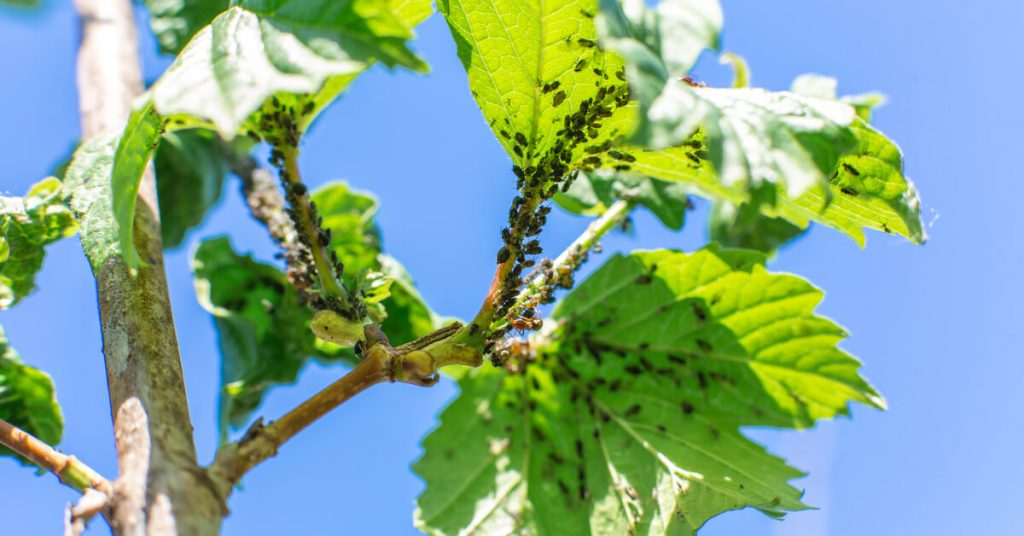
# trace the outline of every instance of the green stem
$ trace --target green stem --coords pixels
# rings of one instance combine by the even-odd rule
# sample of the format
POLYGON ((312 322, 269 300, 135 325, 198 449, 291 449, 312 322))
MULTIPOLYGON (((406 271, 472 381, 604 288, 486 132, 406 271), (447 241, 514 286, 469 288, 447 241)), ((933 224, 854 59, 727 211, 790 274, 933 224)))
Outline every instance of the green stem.
MULTIPOLYGON (((337 280, 342 274, 338 273, 336 278, 334 267, 325 244, 321 244, 319 228, 314 220, 308 193, 304 193, 293 197, 298 201, 292 208, 295 214, 296 224, 298 231, 305 239, 309 246, 320 283, 324 292, 328 295, 343 300, 346 296, 343 285, 337 280)), ((284 158, 284 177, 287 189, 302 182, 298 164, 298 149, 294 147, 281 147, 281 152, 284 158)))
MULTIPOLYGON (((611 205, 596 219, 554 260, 550 271, 542 271, 531 280, 520 293, 513 306, 513 310, 536 298, 538 293, 552 282, 547 277, 547 273, 557 273, 560 268, 567 267, 574 271, 578 268, 580 254, 593 248, 602 237, 623 222, 636 205, 635 201, 628 199, 619 199, 611 205)), ((509 321, 499 318, 491 328, 498 329, 504 326, 509 321)))
MULTIPOLYGON (((522 242, 526 230, 515 226, 510 230, 513 237, 512 244, 503 244, 509 251, 509 256, 506 261, 498 265, 488 293, 480 309, 470 325, 476 325, 484 329, 492 322, 499 305, 499 301, 506 277, 515 265, 519 250, 518 244, 522 242)), ((521 211, 534 212, 543 200, 538 197, 526 198, 521 211)))

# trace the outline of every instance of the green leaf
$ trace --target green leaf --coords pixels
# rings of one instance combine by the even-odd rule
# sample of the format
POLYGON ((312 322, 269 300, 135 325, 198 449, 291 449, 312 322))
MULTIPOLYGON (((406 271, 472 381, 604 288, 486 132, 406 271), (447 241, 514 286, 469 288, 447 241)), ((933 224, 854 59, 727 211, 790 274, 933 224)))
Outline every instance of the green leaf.
POLYGON ((858 362, 834 346, 846 335, 840 327, 812 313, 822 292, 795 276, 767 273, 763 255, 749 251, 709 248, 690 254, 661 250, 613 257, 560 303, 548 323, 547 342, 537 341, 535 360, 512 360, 513 374, 496 368, 465 371, 459 379, 461 394, 441 415, 441 424, 424 442, 425 455, 413 468, 428 482, 416 516, 417 526, 431 534, 513 533, 522 530, 531 534, 692 534, 710 518, 725 511, 751 506, 775 517, 805 507, 789 480, 802 475, 739 433, 741 425, 804 427, 819 419, 846 413, 850 400, 883 407, 881 397, 857 374, 858 362))
POLYGON ((378 210, 378 201, 372 194, 352 189, 344 182, 339 181, 324 185, 311 195, 311 201, 316 205, 318 213, 323 221, 323 227, 331 231, 331 247, 345 265, 345 284, 352 287, 357 281, 356 275, 364 270, 376 269, 376 258, 381 249, 381 240, 380 231, 374 219, 378 210))
POLYGON ((133 240, 134 215, 141 178, 163 133, 163 119, 155 111, 151 102, 147 101, 133 110, 119 140, 114 157, 114 163, 111 173, 112 208, 117 226, 117 233, 123 258, 130 268, 136 268, 142 265, 143 261, 136 251, 133 240))
POLYGON ((676 182, 664 181, 630 173, 624 173, 605 169, 582 174, 572 182, 567 192, 556 195, 555 200, 561 207, 572 213, 592 215, 599 215, 618 199, 626 197, 633 199, 648 209, 665 225, 671 229, 678 230, 683 227, 685 212, 689 204, 688 197, 689 189, 686 185, 676 182))
POLYGON ((154 166, 158 191, 162 240, 165 248, 173 248, 181 244, 187 232, 201 222, 210 208, 220 200, 222 184, 229 171, 229 165, 223 154, 222 142, 212 132, 194 129, 169 133, 164 136, 154 156, 154 166))
MULTIPOLYGON (((203 241, 194 253, 192 261, 197 295, 202 306, 213 315, 218 330, 221 358, 220 428, 223 441, 229 426, 236 429, 244 425, 259 406, 268 389, 274 386, 294 383, 299 372, 312 356, 329 357, 318 351, 314 337, 308 326, 313 311, 302 304, 286 277, 279 269, 234 252, 227 237, 219 237, 203 241)), ((351 351, 343 358, 351 363, 351 351)))
POLYGON ((115 220, 112 206, 113 200, 110 177, 113 168, 114 156, 120 140, 120 132, 112 132, 97 136, 85 142, 77 149, 67 170, 64 184, 71 196, 70 204, 80 225, 79 231, 83 249, 94 271, 98 273, 111 256, 121 256, 121 243, 118 226, 115 220))
POLYGON ((154 107, 165 117, 175 116, 184 124, 212 124, 225 139, 233 137, 249 117, 275 94, 304 96, 298 108, 305 109, 307 96, 316 105, 302 116, 301 127, 307 126, 317 111, 335 97, 352 79, 375 61, 381 61, 390 67, 403 66, 423 72, 428 66, 408 49, 406 41, 412 37, 412 24, 400 18, 396 11, 417 18, 423 17, 422 0, 410 5, 406 2, 392 4, 375 0, 242 0, 217 17, 194 37, 151 90, 154 107), (316 97, 326 92, 326 99, 316 97))
MULTIPOLYGON (((0 418, 22 429, 50 445, 57 445, 62 438, 63 428, 63 417, 61 409, 56 400, 53 383, 49 375, 22 362, 17 352, 10 347, 4 331, 0 326, 0 418)), ((24 464, 28 462, 5 447, 0 446, 0 456, 13 456, 24 464)))
POLYGON ((764 215, 755 203, 744 203, 738 206, 726 201, 719 201, 713 206, 710 216, 709 231, 711 240, 726 247, 752 249, 771 255, 780 247, 804 233, 804 229, 783 219, 764 215))
MULTIPOLYGON (((639 125, 634 134, 635 142, 658 151, 638 152, 631 170, 659 178, 690 183, 703 195, 737 204, 750 201, 750 192, 764 182, 779 185, 775 201, 759 204, 766 216, 782 218, 801 228, 814 220, 842 231, 864 245, 863 226, 898 234, 920 244, 925 238, 919 215, 919 200, 912 184, 902 176, 902 159, 897 146, 866 124, 872 108, 882 100, 873 94, 841 100, 835 98, 834 81, 815 76, 797 80, 793 92, 768 92, 758 89, 693 87, 678 78, 685 73, 672 54, 652 43, 651 35, 658 36, 662 25, 705 20, 699 15, 679 9, 679 2, 663 0, 655 13, 640 2, 626 2, 623 10, 615 0, 601 2, 602 43, 624 56, 633 96, 639 101, 639 125)), ((744 67, 739 79, 750 77, 744 67)))
POLYGON ((382 252, 381 234, 375 220, 378 207, 377 199, 370 194, 352 189, 345 182, 336 182, 325 185, 312 194, 311 199, 316 205, 318 213, 323 220, 323 226, 331 231, 331 249, 345 265, 345 284, 351 287, 364 278, 358 275, 370 272, 380 274, 374 278, 379 284, 390 284, 380 296, 383 317, 381 321, 382 329, 387 333, 392 344, 399 345, 429 333, 438 327, 438 317, 432 312, 418 292, 410 276, 398 261, 382 252))
POLYGON ((457 46, 458 54, 468 74, 470 89, 490 126, 517 166, 523 169, 536 168, 555 178, 568 173, 570 164, 582 158, 585 143, 597 147, 628 132, 628 114, 621 110, 627 95, 626 85, 621 80, 621 61, 596 47, 596 32, 593 19, 597 3, 586 0, 562 0, 539 2, 493 2, 489 0, 441 0, 437 8, 446 18, 457 46))
POLYGON ((722 19, 721 8, 717 0, 666 0, 659 2, 655 10, 648 9, 643 0, 600 0, 600 13, 598 19, 599 34, 602 45, 619 54, 626 60, 625 70, 633 98, 640 103, 639 129, 633 135, 639 144, 661 147, 674 144, 678 139, 665 142, 658 137, 658 123, 650 118, 650 109, 661 94, 669 80, 683 76, 692 68, 701 52, 706 49, 718 50, 722 19))
POLYGON ((17 198, 0 196, 0 309, 5 309, 12 306, 30 293, 35 287, 35 274, 41 269, 45 254, 44 246, 76 233, 78 227, 72 212, 65 204, 65 193, 59 180, 51 177, 33 185, 24 198, 17 198))
POLYGON ((219 14, 229 8, 230 0, 145 0, 145 4, 150 13, 150 26, 159 41, 161 52, 174 55, 179 53, 193 35, 208 24, 219 14))

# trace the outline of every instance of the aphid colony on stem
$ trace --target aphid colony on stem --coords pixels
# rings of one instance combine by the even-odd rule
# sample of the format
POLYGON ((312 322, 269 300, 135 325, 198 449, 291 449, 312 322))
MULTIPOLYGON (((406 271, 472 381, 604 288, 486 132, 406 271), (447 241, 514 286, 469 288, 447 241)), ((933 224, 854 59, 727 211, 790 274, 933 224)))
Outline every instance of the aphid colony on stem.
POLYGON ((316 310, 331 310, 350 320, 359 320, 367 314, 366 306, 357 294, 347 291, 341 282, 345 267, 331 246, 332 232, 325 228, 315 203, 309 198, 308 191, 299 174, 297 165, 299 132, 299 122, 314 110, 314 103, 308 100, 300 107, 281 103, 277 97, 273 97, 260 113, 257 128, 248 130, 247 134, 256 141, 265 141, 271 146, 270 163, 279 171, 279 177, 288 205, 284 210, 293 223, 296 233, 285 237, 274 236, 281 241, 288 267, 288 274, 292 283, 305 302, 316 310), (288 243, 286 238, 293 238, 296 243, 288 243))
MULTIPOLYGON (((523 331, 539 329, 543 321, 535 316, 536 307, 553 301, 553 293, 557 287, 568 288, 572 286, 572 274, 586 258, 586 251, 575 251, 569 263, 555 268, 548 260, 533 271, 544 275, 545 285, 526 300, 520 300, 520 291, 524 284, 523 271, 537 264, 531 257, 542 254, 541 243, 534 237, 540 234, 551 208, 543 204, 561 191, 567 191, 580 172, 593 171, 604 164, 602 154, 614 160, 610 167, 622 171, 628 170, 635 157, 624 152, 611 150, 615 142, 602 129, 602 121, 611 117, 615 110, 629 103, 629 91, 624 72, 620 70, 613 81, 601 68, 593 68, 594 73, 600 77, 594 95, 580 101, 572 112, 562 115, 562 123, 553 145, 538 157, 534 154, 541 141, 524 133, 498 129, 499 135, 509 142, 518 162, 513 168, 519 193, 513 200, 508 217, 508 226, 501 230, 502 245, 495 256, 499 267, 500 287, 494 297, 495 309, 487 335, 486 351, 496 365, 504 363, 507 356, 496 350, 496 344, 511 330, 523 331)), ((556 108, 570 104, 571 100, 560 80, 540 84, 540 93, 551 99, 551 106, 556 108)), ((578 44, 586 48, 593 47, 593 41, 578 39, 578 44)), ((506 127, 512 123, 506 118, 506 127)))

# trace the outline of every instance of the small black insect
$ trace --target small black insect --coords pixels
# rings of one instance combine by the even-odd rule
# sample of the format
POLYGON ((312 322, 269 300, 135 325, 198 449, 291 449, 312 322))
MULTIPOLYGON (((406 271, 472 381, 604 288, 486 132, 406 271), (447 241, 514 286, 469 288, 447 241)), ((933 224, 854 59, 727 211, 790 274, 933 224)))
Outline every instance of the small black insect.
POLYGON ((497 264, 502 264, 508 261, 512 253, 505 247, 503 247, 498 250, 497 257, 497 264))
POLYGON ((521 133, 517 132, 514 137, 516 143, 520 145, 526 145, 527 143, 527 138, 521 133))
POLYGON ((558 480, 558 485, 563 495, 569 496, 570 492, 568 487, 562 480, 558 480))
POLYGON ((847 187, 843 187, 839 189, 842 193, 848 195, 852 197, 857 197, 859 194, 859 192, 853 189, 847 187))
POLYGON ((565 100, 567 98, 567 94, 563 91, 559 91, 559 92, 555 94, 552 101, 554 106, 558 106, 562 104, 565 100))
POLYGON ((695 316, 702 322, 707 320, 707 312, 697 303, 695 302, 691 305, 695 316))
POLYGON ((592 48, 597 44, 592 40, 584 38, 579 38, 576 42, 585 48, 592 48))
POLYGON ((712 345, 708 342, 702 339, 697 339, 696 342, 699 348, 705 353, 709 353, 713 351, 712 345))
POLYGON ((642 411, 642 407, 638 404, 634 404, 627 409, 624 413, 624 416, 628 417, 632 417, 638 414, 642 411))
POLYGON ((859 176, 860 172, 855 168, 851 165, 847 163, 843 163, 842 165, 844 170, 849 173, 855 176, 859 176))
POLYGON ((692 414, 694 410, 694 406, 689 402, 687 401, 683 401, 681 405, 681 408, 684 414, 688 415, 692 414))

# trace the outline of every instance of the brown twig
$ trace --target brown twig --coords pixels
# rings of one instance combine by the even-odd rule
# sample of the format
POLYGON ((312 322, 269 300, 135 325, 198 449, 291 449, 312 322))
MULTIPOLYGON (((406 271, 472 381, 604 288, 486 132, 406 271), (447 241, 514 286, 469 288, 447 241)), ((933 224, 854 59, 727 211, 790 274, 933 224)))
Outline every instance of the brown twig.
POLYGON ((365 327, 363 358, 356 367, 344 376, 269 425, 264 425, 260 419, 251 426, 239 442, 222 447, 209 471, 212 478, 223 488, 225 495, 249 470, 277 453, 278 448, 304 429, 358 394, 377 384, 400 382, 429 387, 439 380, 438 369, 442 366, 453 364, 479 366, 483 358, 479 346, 465 344, 460 336, 464 325, 454 323, 412 342, 394 349, 378 326, 372 324, 365 327))
POLYGON ((111 495, 111 485, 109 481, 87 465, 76 458, 62 453, 25 431, 0 418, 0 443, 24 457, 40 467, 53 473, 66 485, 82 493, 91 488, 108 495, 111 495))

